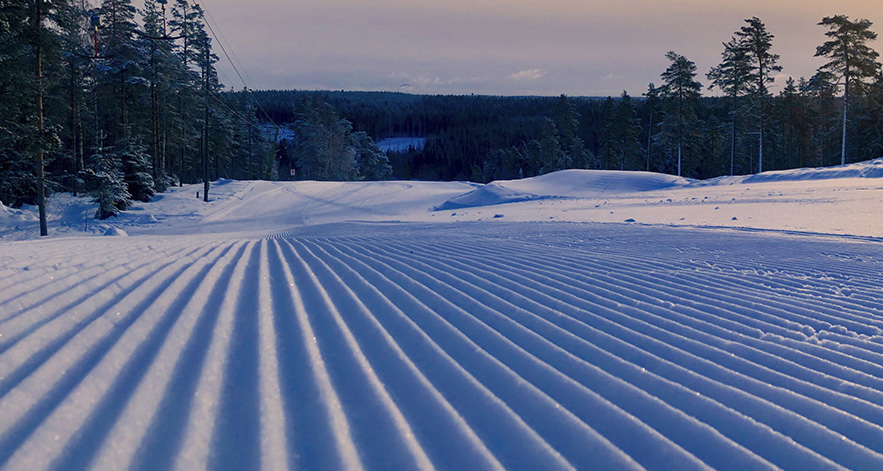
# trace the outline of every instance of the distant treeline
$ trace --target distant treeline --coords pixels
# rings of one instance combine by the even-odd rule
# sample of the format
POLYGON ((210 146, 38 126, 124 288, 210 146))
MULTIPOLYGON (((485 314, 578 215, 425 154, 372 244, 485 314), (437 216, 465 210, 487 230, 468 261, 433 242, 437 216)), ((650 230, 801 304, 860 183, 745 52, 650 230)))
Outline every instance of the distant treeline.
MULTIPOLYGON (((558 97, 429 96, 389 92, 259 91, 253 93, 276 123, 294 123, 297 119, 298 103, 308 97, 317 97, 331 105, 358 130, 378 140, 389 137, 408 136, 427 138, 425 148, 389 156, 395 179, 490 181, 496 178, 514 178, 535 175, 540 170, 536 164, 521 166, 508 173, 494 173, 494 156, 527 152, 531 143, 541 142, 551 120, 560 141, 559 124, 570 109, 578 115, 576 134, 590 155, 587 168, 606 169, 646 170, 677 174, 676 148, 665 142, 661 134, 663 118, 659 100, 625 95, 614 98, 558 97)), ((820 90, 816 83, 791 83, 782 93, 770 99, 768 113, 771 119, 764 131, 764 170, 840 164, 841 116, 842 98, 835 96, 833 87, 820 90)), ((731 165, 732 115, 730 100, 725 97, 703 97, 698 100, 696 119, 686 132, 689 145, 684 147, 682 175, 694 178, 708 178, 729 174, 731 165)), ((849 163, 883 156, 883 81, 878 81, 853 105, 847 154, 849 163)), ((757 126, 749 116, 737 119, 733 173, 738 174, 756 173, 758 169, 759 143, 757 126)))

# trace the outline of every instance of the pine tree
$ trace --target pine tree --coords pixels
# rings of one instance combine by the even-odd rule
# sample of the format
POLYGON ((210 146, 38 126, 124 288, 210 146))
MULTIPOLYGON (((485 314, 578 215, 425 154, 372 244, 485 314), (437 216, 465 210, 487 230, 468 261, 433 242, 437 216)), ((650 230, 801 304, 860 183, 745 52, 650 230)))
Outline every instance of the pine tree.
POLYGON ((861 121, 860 131, 865 143, 863 147, 867 149, 869 156, 877 157, 883 155, 883 72, 877 74, 875 82, 869 88, 866 94, 866 114, 861 121))
POLYGON ((555 106, 555 124, 559 134, 563 152, 567 155, 567 160, 568 168, 577 168, 582 169, 589 168, 591 158, 588 150, 585 146, 584 141, 580 138, 578 134, 580 123, 580 115, 575 106, 572 99, 570 99, 565 95, 560 95, 555 106))
POLYGON ((753 106, 757 114, 760 151, 758 162, 758 172, 763 172, 763 145, 765 138, 767 104, 771 95, 767 86, 775 81, 772 73, 781 71, 782 67, 778 65, 779 55, 771 53, 773 35, 768 32, 763 22, 757 16, 744 21, 748 24, 735 33, 738 40, 738 47, 744 50, 746 58, 751 65, 751 70, 748 81, 753 84, 751 92, 753 99, 753 106))
POLYGON ((779 124, 782 134, 782 139, 784 146, 784 156, 787 166, 792 167, 798 167, 802 166, 803 158, 799 144, 800 129, 802 128, 802 99, 801 94, 794 79, 789 77, 784 88, 778 98, 778 108, 779 124))
POLYGON ((134 99, 134 88, 145 82, 139 70, 141 51, 135 38, 137 27, 135 20, 136 9, 129 0, 103 0, 100 9, 102 26, 99 30, 101 63, 105 72, 98 77, 98 90, 99 98, 104 106, 102 110, 104 121, 102 128, 109 132, 109 138, 115 142, 123 139, 127 141, 133 138, 132 127, 130 120, 130 108, 134 99))
POLYGON ((141 69, 145 71, 145 76, 148 81, 150 97, 150 148, 152 177, 158 191, 164 191, 168 187, 166 145, 170 128, 170 115, 167 104, 172 95, 174 78, 177 72, 172 40, 163 24, 163 18, 156 0, 147 0, 142 15, 144 23, 144 34, 138 39, 139 47, 144 53, 141 69))
POLYGON ((640 168, 641 146, 640 142, 641 128, 634 104, 627 92, 624 90, 613 110, 613 118, 612 133, 614 162, 618 164, 620 170, 630 170, 640 168))
POLYGON ((652 145, 653 139, 656 134, 655 130, 658 126, 658 122, 655 121, 660 108, 660 100, 659 89, 655 87, 655 83, 650 83, 647 91, 643 95, 645 99, 643 108, 648 120, 647 131, 647 142, 645 150, 646 156, 646 171, 650 171, 651 167, 652 145))
POLYGON ((836 158, 839 149, 837 144, 838 112, 838 106, 836 98, 837 90, 837 79, 833 74, 823 71, 819 71, 805 83, 801 87, 809 103, 810 122, 809 143, 812 165, 818 166, 836 165, 836 158))
POLYGON ((730 175, 733 175, 736 151, 737 133, 737 116, 739 107, 738 99, 743 96, 752 92, 751 72, 752 68, 747 47, 734 37, 730 42, 723 43, 724 49, 722 56, 722 62, 717 66, 711 69, 707 76, 711 83, 708 89, 713 90, 716 86, 731 99, 731 139, 730 162, 730 175))
POLYGON ((197 91, 202 89, 199 77, 191 68, 197 65, 201 52, 194 46, 204 34, 200 20, 200 11, 193 7, 188 0, 176 0, 171 10, 170 30, 173 36, 177 38, 175 45, 177 62, 173 69, 171 85, 175 95, 171 100, 174 110, 169 114, 174 117, 169 127, 176 131, 170 131, 170 139, 176 149, 173 155, 176 162, 170 166, 178 176, 180 185, 185 181, 196 181, 194 169, 198 153, 197 143, 202 139, 202 128, 197 118, 202 116, 196 111, 198 102, 197 91))
POLYGON ((214 105, 213 100, 217 101, 217 94, 221 87, 214 64, 220 59, 211 52, 211 40, 204 26, 204 11, 196 4, 195 9, 201 21, 194 24, 195 29, 192 33, 193 47, 196 53, 195 62, 200 71, 199 87, 202 98, 202 109, 203 113, 201 145, 202 153, 202 167, 201 178, 204 184, 204 201, 208 202, 211 176, 210 170, 213 159, 216 171, 220 163, 220 154, 212 151, 212 132, 218 129, 212 130, 214 105))
POLYGON ((66 187, 76 196, 82 183, 77 176, 84 169, 85 147, 85 126, 84 121, 87 114, 87 84, 90 77, 90 56, 93 55, 92 43, 87 34, 89 19, 86 11, 68 4, 65 8, 60 8, 56 14, 61 54, 63 72, 58 74, 60 96, 56 97, 67 102, 65 129, 60 135, 63 142, 62 172, 67 175, 69 170, 74 177, 64 182, 66 187))
POLYGON ((869 29, 873 23, 866 19, 850 20, 846 15, 838 15, 831 17, 826 17, 818 24, 830 29, 824 34, 831 39, 817 48, 815 57, 827 57, 830 61, 819 69, 842 78, 843 92, 841 154, 841 164, 846 164, 847 146, 847 126, 850 98, 851 94, 861 95, 865 89, 867 79, 873 78, 881 66, 877 61, 879 54, 870 47, 867 43, 876 39, 878 35, 869 29))
POLYGON ((118 215, 120 211, 128 208, 131 204, 130 198, 118 155, 112 152, 109 148, 99 147, 91 158, 91 163, 84 172, 84 179, 94 202, 99 205, 94 218, 101 220, 118 215))
POLYGON ((379 149, 371 137, 366 133, 361 131, 350 134, 350 142, 355 152, 356 169, 358 174, 358 178, 362 180, 375 181, 389 179, 392 175, 392 167, 390 166, 388 157, 379 149))
POLYGON ((0 202, 15 207, 25 203, 36 204, 36 186, 33 180, 36 173, 36 160, 29 145, 38 135, 32 98, 35 94, 36 84, 32 65, 35 59, 31 54, 32 49, 29 43, 33 43, 32 17, 34 13, 32 3, 12 0, 0 0, 0 93, 0 178, 0 202))
POLYGON ((661 76, 663 84, 660 88, 661 95, 667 105, 664 127, 676 134, 677 164, 677 175, 681 177, 682 171, 683 155, 684 147, 688 140, 689 128, 695 125, 699 94, 702 85, 695 80, 696 72, 696 64, 685 57, 670 51, 665 56, 672 63, 661 76))
POLYGON ((319 101, 307 101, 302 104, 298 120, 293 126, 295 133, 294 147, 299 174, 302 179, 325 180, 350 180, 355 178, 357 174, 354 150, 350 144, 351 123, 344 119, 339 118, 335 109, 329 104, 319 101))
POLYGON ((601 109, 602 123, 599 131, 601 135, 599 141, 604 162, 602 168, 605 170, 610 170, 613 156, 614 138, 614 122, 615 100, 609 95, 604 101, 601 109))
POLYGON ((571 167, 569 157, 562 148, 557 128, 554 121, 548 118, 544 118, 541 135, 537 148, 537 159, 541 164, 539 173, 544 174, 566 169, 571 167))
POLYGON ((137 143, 132 143, 117 155, 122 164, 122 169, 126 185, 127 191, 131 199, 143 202, 148 202, 156 195, 151 169, 150 156, 146 153, 146 148, 143 144, 137 143))

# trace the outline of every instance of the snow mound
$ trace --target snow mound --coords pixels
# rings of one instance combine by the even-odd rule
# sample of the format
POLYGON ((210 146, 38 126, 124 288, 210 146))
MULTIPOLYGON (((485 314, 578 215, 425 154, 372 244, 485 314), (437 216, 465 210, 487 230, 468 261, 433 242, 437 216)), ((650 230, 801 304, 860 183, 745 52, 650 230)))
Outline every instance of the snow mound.
POLYGON ((630 193, 657 190, 688 185, 692 180, 675 176, 646 172, 587 170, 564 170, 540 176, 517 180, 505 180, 492 182, 465 194, 453 197, 433 210, 446 210, 548 199, 567 198, 588 198, 600 195, 630 193))
POLYGON ((503 204, 510 203, 528 201, 544 198, 543 196, 518 191, 507 188, 497 183, 493 182, 466 193, 452 198, 432 209, 437 211, 503 204))
POLYGON ((111 226, 106 229, 103 234, 105 236, 114 236, 127 237, 128 233, 125 231, 119 228, 111 226))
POLYGON ((750 183, 780 181, 802 181, 847 178, 883 178, 883 157, 869 161, 826 168, 805 168, 767 172, 746 177, 743 183, 750 183))
POLYGON ((577 170, 563 170, 540 176, 518 180, 502 181, 497 183, 503 186, 521 192, 560 197, 591 197, 599 194, 628 193, 658 190, 687 185, 695 180, 670 175, 639 171, 577 170))
POLYGON ((830 167, 802 168, 774 171, 769 171, 758 174, 731 177, 727 176, 696 182, 697 186, 731 185, 738 184, 750 184, 776 182, 816 181, 837 179, 858 178, 883 178, 883 157, 873 160, 849 164, 830 167))

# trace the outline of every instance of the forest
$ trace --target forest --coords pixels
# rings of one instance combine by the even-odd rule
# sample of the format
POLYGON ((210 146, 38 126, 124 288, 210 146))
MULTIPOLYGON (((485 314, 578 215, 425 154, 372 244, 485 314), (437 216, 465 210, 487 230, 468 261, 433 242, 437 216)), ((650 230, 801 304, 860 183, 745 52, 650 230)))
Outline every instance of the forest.
POLYGON ((208 201, 211 181, 221 178, 347 180, 411 179, 487 181, 527 177, 569 168, 655 171, 697 178, 808 166, 829 166, 883 156, 883 80, 870 21, 839 16, 822 18, 817 55, 828 61, 811 77, 787 80, 776 95, 769 90, 780 68, 771 35, 759 18, 751 18, 723 44, 720 65, 701 73, 690 59, 673 51, 665 54, 670 64, 640 96, 572 97, 433 96, 391 92, 367 92, 234 89, 220 82, 216 64, 230 59, 205 17, 204 8, 188 0, 147 0, 139 11, 130 0, 104 0, 97 5, 71 0, 0 0, 0 202, 6 206, 38 205, 41 216, 41 234, 46 232, 45 200, 58 191, 90 195, 98 205, 97 218, 108 218, 177 184, 204 183, 203 198, 208 201), (388 137, 423 137, 426 145, 403 152, 381 152, 375 142, 388 137))

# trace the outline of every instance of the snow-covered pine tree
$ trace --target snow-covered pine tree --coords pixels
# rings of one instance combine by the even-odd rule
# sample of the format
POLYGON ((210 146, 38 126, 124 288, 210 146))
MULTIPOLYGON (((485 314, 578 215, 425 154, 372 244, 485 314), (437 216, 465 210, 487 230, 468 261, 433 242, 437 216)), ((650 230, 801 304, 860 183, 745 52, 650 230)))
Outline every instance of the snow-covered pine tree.
MULTIPOLYGON (((128 193, 133 200, 144 202, 148 202, 156 193, 154 182, 151 171, 150 157, 147 153, 146 145, 136 142, 130 144, 119 153, 118 157, 122 165, 122 169, 128 193)), ((126 143, 120 142, 120 147, 126 143)))
POLYGON ((174 79, 181 75, 178 70, 179 64, 173 50, 173 40, 168 34, 167 28, 163 28, 161 11, 156 0, 145 0, 142 13, 144 34, 137 39, 139 47, 144 53, 141 67, 148 82, 150 97, 150 151, 153 182, 158 191, 164 191, 169 186, 171 179, 167 177, 167 144, 172 127, 174 118, 170 112, 168 104, 176 88, 174 79))
POLYGON ((34 116, 33 96, 36 89, 36 83, 33 71, 32 39, 31 18, 33 14, 32 2, 9 0, 0 0, 0 79, 0 149, 0 200, 7 206, 18 207, 24 204, 36 204, 37 191, 35 183, 36 163, 30 143, 39 136, 34 116))
POLYGON ((0 91, 0 159, 0 201, 9 206, 17 207, 25 203, 36 204, 36 189, 33 180, 36 173, 35 160, 28 150, 28 142, 38 134, 33 116, 34 110, 31 103, 36 84, 33 74, 33 58, 31 54, 32 32, 30 28, 32 12, 32 2, 9 0, 0 0, 0 91))
POLYGON ((319 100, 308 100, 301 104, 298 119, 293 126, 295 133, 294 146, 297 166, 303 179, 328 180, 351 180, 357 177, 355 152, 350 143, 349 135, 352 131, 352 124, 345 119, 341 119, 332 106, 319 100))
POLYGON ((194 46, 197 39, 197 31, 200 26, 200 12, 193 7, 188 0, 175 0, 171 13, 169 27, 172 34, 176 38, 175 47, 177 61, 172 80, 172 84, 175 94, 171 104, 175 121, 171 126, 175 130, 169 132, 170 143, 175 149, 169 153, 174 163, 169 163, 172 170, 181 181, 195 181, 195 162, 201 158, 198 145, 202 132, 201 125, 198 119, 198 92, 201 88, 198 75, 190 68, 195 66, 199 52, 194 46))
POLYGON ((118 215, 120 211, 128 208, 131 204, 130 195, 127 190, 127 186, 118 155, 107 148, 99 147, 94 155, 90 157, 91 162, 83 174, 89 192, 94 202, 98 204, 98 208, 95 214, 95 218, 101 220, 118 215))
POLYGON ((106 129, 112 142, 133 138, 132 128, 130 120, 130 108, 134 98, 134 88, 146 84, 140 69, 142 52, 135 37, 137 28, 135 20, 136 9, 129 0, 103 0, 100 7, 101 25, 99 32, 99 53, 101 57, 99 63, 102 71, 97 78, 97 92, 102 104, 100 111, 103 118, 102 129, 106 129))
POLYGON ((377 146, 371 137, 366 133, 361 131, 350 134, 350 141, 351 145, 355 151, 356 166, 358 173, 358 178, 362 180, 375 181, 384 180, 392 177, 392 169, 387 156, 377 146))

